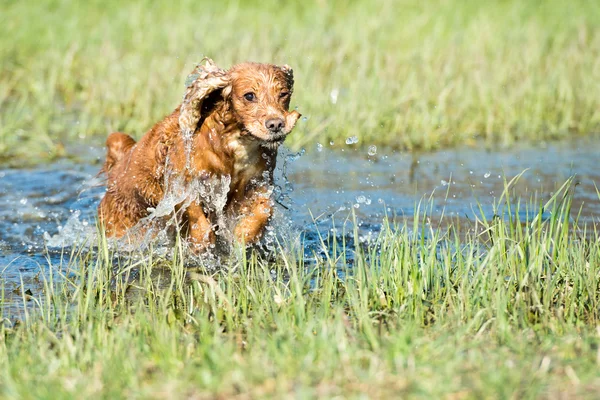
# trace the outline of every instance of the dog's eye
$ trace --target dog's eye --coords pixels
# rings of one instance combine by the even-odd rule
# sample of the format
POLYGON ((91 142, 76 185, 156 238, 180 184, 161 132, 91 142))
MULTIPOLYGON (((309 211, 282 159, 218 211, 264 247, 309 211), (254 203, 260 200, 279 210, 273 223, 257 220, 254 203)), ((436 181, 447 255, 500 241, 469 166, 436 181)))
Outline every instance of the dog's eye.
POLYGON ((281 92, 279 96, 280 98, 284 98, 288 96, 289 96, 289 92, 281 92))
POLYGON ((244 98, 248 101, 254 101, 255 99, 256 98, 254 93, 250 92, 245 94, 244 93, 244 98))

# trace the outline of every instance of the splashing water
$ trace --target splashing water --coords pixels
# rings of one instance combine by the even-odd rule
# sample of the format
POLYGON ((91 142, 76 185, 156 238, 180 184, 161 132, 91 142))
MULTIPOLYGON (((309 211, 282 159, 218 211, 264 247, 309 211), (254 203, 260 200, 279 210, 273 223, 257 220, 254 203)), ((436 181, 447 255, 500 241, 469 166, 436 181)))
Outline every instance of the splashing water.
POLYGON ((335 88, 330 91, 330 100, 332 104, 336 104, 338 99, 339 93, 339 89, 337 88, 335 88))
POLYGON ((180 176, 171 177, 167 175, 165 179, 165 194, 155 208, 149 210, 149 215, 142 219, 132 228, 128 232, 128 238, 119 242, 119 248, 130 251, 149 248, 160 249, 163 253, 168 252, 173 236, 180 229, 178 219, 192 203, 200 204, 206 214, 212 216, 214 221, 213 230, 218 238, 219 243, 225 244, 233 241, 232 229, 226 218, 226 207, 231 179, 230 175, 202 177, 186 181, 180 176))
POLYGON ((283 159, 283 162, 279 162, 274 172, 274 179, 276 183, 274 190, 275 202, 287 209, 289 209, 293 203, 290 195, 293 190, 293 186, 288 177, 288 169, 291 164, 305 154, 305 150, 303 149, 298 152, 294 153, 284 148, 281 148, 278 157, 279 158, 283 159))
POLYGON ((81 214, 81 210, 75 210, 68 219, 64 226, 58 225, 58 233, 54 235, 50 235, 48 232, 44 232, 43 236, 47 246, 51 248, 61 248, 75 246, 88 246, 96 241, 96 229, 94 225, 90 225, 88 221, 85 219, 80 220, 81 214))
MULTIPOLYGON (((219 254, 228 254, 234 241, 233 231, 237 220, 228 214, 226 208, 232 178, 228 175, 218 176, 202 176, 189 180, 184 180, 183 176, 170 174, 168 170, 165 176, 165 194, 159 203, 153 208, 148 208, 149 214, 128 231, 127 235, 120 239, 110 239, 108 243, 113 250, 125 254, 151 250, 156 254, 168 257, 172 248, 174 235, 180 228, 178 219, 192 203, 200 204, 213 223, 213 230, 217 239, 217 245, 210 248, 208 254, 199 259, 205 266, 210 267, 205 261, 215 260, 219 254)), ((275 203, 283 207, 274 207, 274 215, 259 244, 263 248, 273 252, 282 232, 292 237, 292 221, 284 210, 292 205, 290 194, 294 188, 287 177, 287 167, 303 155, 304 151, 294 153, 282 148, 279 157, 279 165, 275 170, 275 180, 278 184, 267 188, 267 196, 272 197, 275 203)), ((86 210, 75 210, 69 217, 64 224, 56 226, 57 232, 53 234, 48 231, 43 232, 44 243, 48 248, 57 249, 74 246, 94 247, 97 242, 96 224, 89 222, 90 217, 95 218, 95 207, 103 193, 95 193, 95 205, 86 210)), ((90 178, 95 186, 99 183, 97 178, 90 178)))
POLYGON ((348 137, 345 142, 348 145, 350 145, 358 143, 358 141, 359 141, 357 136, 350 136, 352 137, 348 137))

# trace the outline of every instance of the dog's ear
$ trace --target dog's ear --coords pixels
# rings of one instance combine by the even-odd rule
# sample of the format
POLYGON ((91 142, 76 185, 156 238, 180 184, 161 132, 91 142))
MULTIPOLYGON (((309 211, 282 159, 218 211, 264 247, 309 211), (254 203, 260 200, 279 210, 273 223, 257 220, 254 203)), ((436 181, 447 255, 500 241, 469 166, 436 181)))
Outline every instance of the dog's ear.
POLYGON ((137 142, 130 136, 120 132, 114 132, 109 135, 106 142, 106 147, 107 151, 106 158, 104 165, 100 172, 101 173, 108 173, 112 168, 137 142))
POLYGON ((184 137, 190 137, 194 132, 201 117, 202 104, 208 95, 216 90, 223 89, 229 85, 229 77, 225 71, 221 69, 209 58, 204 58, 205 64, 198 64, 186 80, 186 92, 184 96, 180 111, 179 124, 184 137))
POLYGON ((286 64, 281 66, 277 66, 284 74, 286 78, 286 81, 290 89, 292 89, 294 84, 294 78, 293 69, 288 65, 286 64))

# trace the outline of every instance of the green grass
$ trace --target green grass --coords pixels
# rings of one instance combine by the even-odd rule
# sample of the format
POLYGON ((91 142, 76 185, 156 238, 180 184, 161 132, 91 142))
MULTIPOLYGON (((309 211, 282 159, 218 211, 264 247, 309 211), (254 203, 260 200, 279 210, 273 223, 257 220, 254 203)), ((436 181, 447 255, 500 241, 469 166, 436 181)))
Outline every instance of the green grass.
MULTIPOLYGON (((478 398, 598 398, 600 391, 600 243, 595 226, 582 226, 570 208, 571 188, 569 181, 547 205, 521 204, 507 192, 497 207, 498 218, 481 218, 467 226, 451 220, 445 229, 431 229, 425 211, 419 211, 412 222, 395 225, 390 218, 376 241, 358 249, 323 237, 328 256, 313 263, 303 261, 301 249, 283 243, 275 263, 235 256, 218 272, 187 268, 178 245, 171 260, 160 260, 149 252, 132 259, 118 255, 121 269, 113 270, 114 255, 101 238, 94 253, 74 249, 70 262, 49 266, 39 293, 24 295, 21 315, 3 314, 0 329, 0 398, 115 398, 218 397, 261 398, 361 397, 478 398), (124 282, 132 268, 142 271, 135 283, 124 282), (552 212, 546 221, 534 216, 542 209, 552 212), (346 264, 346 255, 356 251, 353 264, 346 264)), ((7 0, 0 4, 0 162, 15 164, 42 162, 60 156, 76 157, 82 147, 101 144, 108 133, 119 129, 139 137, 180 101, 185 76, 205 54, 224 67, 246 60, 291 64, 296 71, 294 103, 305 116, 288 141, 294 148, 331 142, 341 148, 348 136, 358 136, 360 145, 376 145, 407 149, 428 149, 480 142, 493 147, 597 133, 600 123, 600 3, 588 1, 354 1, 258 2, 50 1, 31 3, 7 0), (330 93, 339 92, 335 105, 330 93)), ((1 289, 0 304, 14 301, 1 289)))
POLYGON ((511 203, 508 189, 496 208, 497 219, 480 218, 470 226, 451 225, 445 229, 431 229, 425 210, 417 211, 412 225, 387 223, 376 241, 356 249, 324 237, 323 244, 331 255, 315 263, 305 263, 297 249, 282 245, 277 263, 265 263, 255 258, 233 257, 226 268, 213 273, 185 268, 178 244, 170 261, 153 259, 151 254, 142 254, 142 260, 121 259, 120 273, 113 269, 113 255, 101 238, 96 255, 74 252, 69 277, 58 279, 57 266, 47 275, 45 292, 31 301, 19 325, 5 323, 0 329, 0 398, 232 398, 397 397, 428 398, 597 398, 600 391, 600 289, 600 246, 596 231, 580 225, 570 209, 572 193, 569 182, 545 205, 511 203), (140 270, 140 278, 132 284, 124 283, 132 266, 140 270), (535 215, 542 208, 552 215, 546 221, 535 215), (354 264, 347 265, 345 254, 356 251, 354 264), (162 267, 162 279, 155 276, 162 267), (527 222, 519 218, 528 213, 527 222))
POLYGON ((431 149, 483 140, 490 147, 510 145, 524 140, 538 141, 599 132, 600 113, 600 3, 586 0, 500 1, 441 0, 425 2, 402 0, 281 2, 276 0, 225 2, 194 1, 172 2, 146 1, 42 1, 33 6, 27 2, 10 0, 0 3, 0 159, 17 165, 66 155, 76 156, 78 146, 100 145, 110 131, 121 130, 139 137, 155 122, 171 111, 181 99, 185 75, 207 54, 223 67, 246 60, 291 64, 295 69, 297 83, 293 102, 306 117, 288 141, 294 147, 333 143, 344 147, 344 138, 357 135, 360 145, 384 145, 407 149, 431 149), (336 89, 339 93, 335 105, 329 97, 336 89))

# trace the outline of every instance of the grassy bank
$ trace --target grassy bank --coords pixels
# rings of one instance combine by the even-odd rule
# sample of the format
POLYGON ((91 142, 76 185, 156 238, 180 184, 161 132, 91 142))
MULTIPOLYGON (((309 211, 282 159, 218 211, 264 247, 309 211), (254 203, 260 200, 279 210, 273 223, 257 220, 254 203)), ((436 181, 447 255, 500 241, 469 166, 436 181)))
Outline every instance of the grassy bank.
POLYGON ((570 194, 565 188, 544 208, 553 215, 546 221, 534 216, 539 206, 531 205, 529 221, 521 221, 517 204, 498 206, 499 219, 474 221, 474 226, 433 231, 425 222, 427 216, 420 212, 411 227, 386 225, 378 240, 357 250, 323 237, 329 256, 310 265, 286 245, 280 250, 278 263, 264 263, 255 259, 233 258, 227 268, 214 273, 184 268, 177 245, 171 261, 154 260, 146 253, 141 261, 122 260, 121 272, 113 273, 114 257, 101 241, 97 255, 74 255, 67 281, 58 282, 56 269, 44 293, 27 302, 29 311, 18 325, 6 321, 0 329, 0 398, 208 398, 301 398, 346 396, 444 398, 596 398, 600 392, 599 272, 600 241, 584 239, 591 233, 570 216, 570 194), (131 266, 141 271, 135 283, 125 284, 131 266), (355 252, 352 265, 345 262, 347 253, 355 252), (164 268, 162 279, 155 278, 159 267, 164 268))
POLYGON ((39 1, 34 8, 26 2, 4 1, 0 6, 0 158, 16 164, 76 153, 65 146, 101 144, 109 131, 121 130, 139 136, 180 101, 185 75, 206 54, 223 66, 245 60, 287 63, 295 68, 297 85, 293 102, 308 119, 300 124, 288 143, 298 147, 330 142, 342 147, 346 137, 357 135, 360 144, 388 145, 408 149, 427 149, 485 140, 490 146, 509 145, 521 140, 535 141, 598 132, 600 118, 600 3, 589 1, 506 1, 482 2, 453 0, 424 2, 410 1, 309 1, 296 4, 271 0, 229 2, 189 1, 177 2, 131 1, 39 1))

